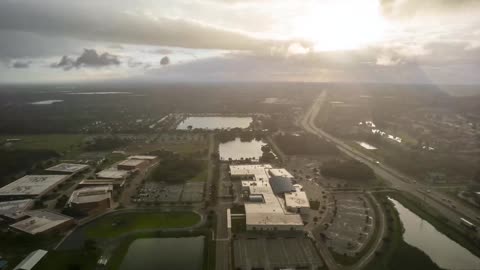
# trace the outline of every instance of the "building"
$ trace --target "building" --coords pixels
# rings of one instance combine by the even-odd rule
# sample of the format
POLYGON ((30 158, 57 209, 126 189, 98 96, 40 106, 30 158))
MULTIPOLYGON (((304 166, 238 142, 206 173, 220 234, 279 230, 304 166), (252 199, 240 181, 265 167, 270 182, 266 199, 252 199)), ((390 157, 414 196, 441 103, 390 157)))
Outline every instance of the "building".
POLYGON ((285 203, 288 211, 293 212, 302 213, 302 214, 307 212, 310 208, 310 204, 308 198, 306 194, 303 190, 303 186, 296 184, 298 185, 294 185, 295 189, 296 190, 292 192, 288 192, 284 194, 285 199, 285 203))
POLYGON ((79 188, 87 187, 106 186, 111 186, 116 190, 122 188, 123 188, 124 184, 125 184, 125 180, 121 179, 83 179, 78 185, 79 188))
POLYGON ((34 200, 30 199, 26 199, 24 200, 20 200, 0 202, 0 217, 8 222, 15 222, 20 220, 26 217, 26 216, 25 212, 30 209, 33 205, 34 204, 34 200))
POLYGON ((46 194, 68 179, 71 175, 27 175, 5 186, 0 189, 0 200, 14 200, 30 198, 37 198, 42 196, 46 194))
POLYGON ((26 212, 27 218, 9 226, 13 230, 33 235, 57 233, 61 232, 69 228, 74 225, 74 219, 70 217, 63 215, 44 210, 38 210, 36 211, 32 211, 26 212))
POLYGON ((129 156, 128 159, 137 160, 144 160, 149 162, 150 163, 154 163, 158 158, 157 156, 145 155, 132 155, 134 156, 129 156))
POLYGON ((148 160, 136 159, 127 159, 117 164, 117 169, 120 170, 124 170, 131 171, 141 169, 146 167, 150 164, 148 160))
POLYGON ((67 206, 86 214, 90 214, 99 213, 104 211, 108 209, 112 206, 112 196, 113 186, 109 185, 107 186, 85 187, 74 191, 71 196, 68 202, 67 201, 67 206))
POLYGON ((132 173, 129 171, 123 170, 119 170, 115 168, 108 168, 110 169, 103 170, 99 172, 96 174, 97 178, 104 179, 111 179, 124 180, 132 173))
POLYGON ((83 172, 89 169, 89 165, 81 164, 65 163, 61 163, 46 169, 46 171, 51 172, 66 174, 75 174, 83 172))
POLYGON ((242 193, 247 200, 244 205, 245 206, 246 226, 247 230, 302 230, 304 225, 301 217, 297 212, 297 210, 292 208, 290 212, 285 203, 284 194, 295 191, 290 178, 285 177, 285 173, 272 177, 276 172, 272 173, 269 171, 273 168, 269 164, 263 165, 254 164, 256 165, 230 165, 230 174, 233 179, 242 179, 242 193), (272 184, 276 186, 277 192, 274 191, 272 184), (271 179, 281 179, 279 181, 271 179))
POLYGON ((30 270, 34 268, 45 256, 48 252, 44 250, 39 249, 39 250, 34 251, 31 253, 14 268, 14 270, 30 270))

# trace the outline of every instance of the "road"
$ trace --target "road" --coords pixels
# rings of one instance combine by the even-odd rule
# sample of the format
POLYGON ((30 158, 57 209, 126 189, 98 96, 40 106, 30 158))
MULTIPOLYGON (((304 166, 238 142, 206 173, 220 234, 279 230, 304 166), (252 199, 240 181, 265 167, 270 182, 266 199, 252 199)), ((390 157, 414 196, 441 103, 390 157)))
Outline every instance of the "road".
MULTIPOLYGON (((300 123, 304 129, 335 144, 339 150, 352 158, 362 162, 371 167, 377 175, 389 183, 395 189, 407 192, 417 197, 446 217, 450 224, 460 227, 460 218, 465 217, 479 226, 479 222, 474 218, 480 215, 477 211, 461 204, 456 203, 454 208, 446 202, 447 198, 446 196, 426 185, 420 183, 403 174, 395 169, 383 164, 379 164, 371 157, 350 146, 341 140, 331 135, 317 127, 315 123, 315 119, 326 100, 327 91, 323 91, 315 101, 300 123)), ((478 235, 480 238, 480 231, 478 235)))

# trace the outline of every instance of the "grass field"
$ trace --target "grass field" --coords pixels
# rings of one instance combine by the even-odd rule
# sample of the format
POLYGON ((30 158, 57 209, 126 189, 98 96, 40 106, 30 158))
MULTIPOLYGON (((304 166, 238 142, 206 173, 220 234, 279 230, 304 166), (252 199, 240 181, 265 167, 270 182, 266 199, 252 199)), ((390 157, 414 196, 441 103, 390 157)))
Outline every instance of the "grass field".
POLYGON ((153 229, 182 228, 191 226, 196 224, 200 221, 200 217, 198 214, 191 212, 172 212, 166 213, 130 213, 106 216, 98 220, 94 224, 90 225, 86 232, 89 238, 113 238, 130 232, 153 229))
POLYGON ((203 163, 203 167, 202 171, 197 174, 196 176, 189 180, 191 181, 195 181, 202 182, 207 180, 208 176, 208 166, 206 161, 204 162, 203 163))
POLYGON ((22 135, 0 136, 0 142, 5 140, 14 138, 17 139, 21 139, 21 141, 13 143, 12 147, 20 149, 45 149, 54 150, 58 152, 63 152, 71 150, 75 148, 82 144, 86 136, 84 135, 62 134, 53 134, 49 135, 22 135))

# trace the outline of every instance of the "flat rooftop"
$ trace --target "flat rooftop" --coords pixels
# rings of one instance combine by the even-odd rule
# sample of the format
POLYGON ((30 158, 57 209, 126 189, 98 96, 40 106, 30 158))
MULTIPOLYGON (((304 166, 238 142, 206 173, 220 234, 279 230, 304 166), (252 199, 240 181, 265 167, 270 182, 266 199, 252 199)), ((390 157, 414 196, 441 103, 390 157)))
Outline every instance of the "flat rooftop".
POLYGON ((157 156, 143 155, 132 155, 134 156, 129 156, 128 159, 132 159, 147 160, 153 160, 157 158, 157 156))
POLYGON ((290 178, 294 178, 292 174, 289 173, 286 169, 282 168, 273 168, 268 170, 271 176, 285 177, 290 178))
POLYGON ((57 185, 61 183, 70 177, 69 175, 27 175, 5 186, 0 189, 0 196, 23 196, 21 195, 30 196, 37 196, 42 195, 47 192, 52 188, 57 185))
POLYGON ((22 217, 26 215, 25 214, 24 212, 31 208, 33 206, 34 200, 30 199, 25 199, 27 200, 18 200, 12 201, 0 202, 0 216, 4 216, 13 219, 17 219, 22 217))
POLYGON ((138 166, 146 162, 146 160, 138 159, 126 159, 128 160, 121 161, 121 162, 116 165, 119 166, 117 165, 127 166, 138 166))
POLYGON ((281 225, 294 226, 303 225, 302 218, 298 214, 287 211, 284 201, 279 197, 275 195, 270 183, 270 171, 273 166, 267 164, 263 165, 230 165, 230 172, 232 176, 253 176, 254 180, 242 181, 242 187, 248 187, 250 195, 259 195, 263 196, 264 202, 245 202, 246 224, 249 225, 281 225))
POLYGON ((29 218, 18 222, 9 226, 15 229, 33 235, 47 231, 55 227, 67 222, 73 220, 73 218, 63 215, 43 210, 36 211, 30 211, 26 213, 29 218))
POLYGON ((16 270, 28 270, 33 269, 38 262, 48 253, 46 250, 42 250, 40 249, 32 252, 13 269, 16 270))
POLYGON ((109 169, 104 170, 97 173, 96 175, 98 178, 115 179, 123 179, 129 176, 130 174, 130 172, 125 170, 118 170, 113 168, 109 168, 109 169))
POLYGON ((85 187, 74 191, 71 196, 67 204, 80 204, 97 202, 102 201, 106 199, 111 199, 111 193, 113 188, 110 184, 106 186, 85 187))
POLYGON ((285 193, 285 203, 287 207, 298 208, 309 208, 310 204, 307 196, 305 192, 297 190, 298 191, 287 193, 285 193))
POLYGON ((46 169, 46 171, 56 172, 71 173, 75 173, 86 169, 90 166, 88 165, 83 164, 65 163, 61 163, 46 169))

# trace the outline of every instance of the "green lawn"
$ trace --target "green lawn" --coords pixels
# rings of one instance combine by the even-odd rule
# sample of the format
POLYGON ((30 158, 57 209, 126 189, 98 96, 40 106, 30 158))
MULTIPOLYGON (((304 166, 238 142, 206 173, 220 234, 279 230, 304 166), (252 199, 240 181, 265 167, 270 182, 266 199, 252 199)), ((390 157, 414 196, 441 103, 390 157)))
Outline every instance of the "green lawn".
POLYGON ((96 263, 98 255, 96 252, 79 251, 75 250, 69 251, 59 251, 51 250, 39 263, 38 265, 34 267, 34 270, 69 270, 73 269, 86 270, 92 270, 96 269, 96 263))
POLYGON ((203 163, 203 167, 202 171, 197 174, 196 176, 189 180, 194 181, 203 182, 207 180, 208 176, 208 167, 207 162, 201 162, 203 163))
POLYGON ((61 152, 72 150, 82 144, 86 136, 78 134, 50 134, 48 135, 20 135, 0 136, 0 142, 5 140, 11 138, 21 139, 21 141, 13 143, 13 148, 22 149, 47 149, 56 151, 60 153, 61 152))
POLYGON ((179 228, 188 227, 194 225, 200 221, 200 217, 198 214, 191 212, 172 212, 168 213, 130 213, 106 216, 95 222, 94 226, 90 226, 87 230, 87 236, 91 238, 114 238, 126 233, 142 230, 153 229, 179 228))

